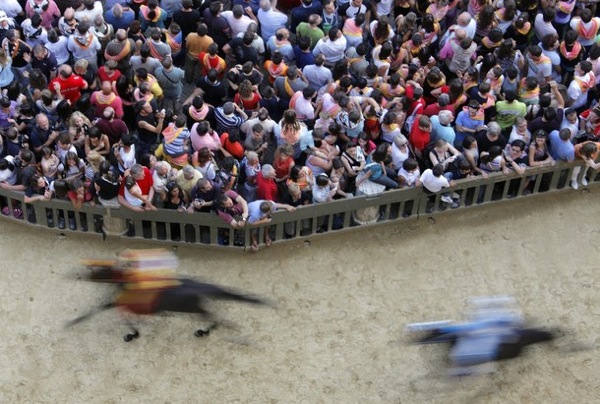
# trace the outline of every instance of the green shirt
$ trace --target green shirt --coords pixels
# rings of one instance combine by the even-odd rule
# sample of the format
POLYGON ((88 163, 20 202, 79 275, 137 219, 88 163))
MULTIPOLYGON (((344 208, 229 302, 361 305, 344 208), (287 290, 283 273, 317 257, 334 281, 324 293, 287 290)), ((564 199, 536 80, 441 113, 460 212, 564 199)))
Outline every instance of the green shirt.
POLYGON ((308 22, 302 22, 297 26, 296 31, 297 36, 303 37, 307 37, 311 39, 311 44, 310 49, 313 50, 319 40, 324 37, 324 33, 321 29, 317 27, 313 29, 308 22))
POLYGON ((505 129, 515 124, 515 117, 525 117, 526 113, 526 104, 522 102, 516 100, 510 104, 506 101, 500 101, 496 102, 496 120, 502 129, 505 129))

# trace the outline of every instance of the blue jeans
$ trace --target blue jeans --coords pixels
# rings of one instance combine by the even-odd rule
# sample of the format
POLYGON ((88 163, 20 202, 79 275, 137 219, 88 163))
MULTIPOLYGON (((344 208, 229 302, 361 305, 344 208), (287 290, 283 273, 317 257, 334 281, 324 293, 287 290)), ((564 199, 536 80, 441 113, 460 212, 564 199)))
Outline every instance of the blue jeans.
POLYGON ((383 185, 388 189, 394 189, 398 187, 398 183, 394 180, 386 175, 382 175, 377 178, 378 179, 368 178, 373 182, 382 185, 383 185))

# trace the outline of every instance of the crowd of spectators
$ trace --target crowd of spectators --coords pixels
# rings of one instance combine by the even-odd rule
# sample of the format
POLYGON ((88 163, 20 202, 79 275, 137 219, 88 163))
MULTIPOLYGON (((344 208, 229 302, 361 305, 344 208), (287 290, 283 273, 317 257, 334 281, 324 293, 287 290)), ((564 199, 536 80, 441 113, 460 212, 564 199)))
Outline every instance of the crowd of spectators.
MULTIPOLYGON (((423 186, 428 193, 442 192, 442 202, 456 208, 459 195, 451 190, 455 180, 497 172, 523 175, 528 167, 550 165, 579 158, 586 161, 585 170, 574 169, 570 186, 587 185, 587 167, 597 168, 600 127, 600 109, 596 76, 600 71, 600 23, 595 2, 568 0, 279 0, 196 1, 192 0, 102 0, 0 0, 0 132, 0 187, 24 192, 26 204, 57 197, 71 201, 77 211, 85 203, 119 206, 139 212, 168 208, 180 213, 214 212, 234 229, 247 225, 269 223, 272 211, 366 194, 373 186, 388 189, 423 186)), ((25 215, 20 206, 10 206, 3 201, 2 214, 25 215)), ((60 219, 57 226, 75 228, 77 222, 73 216, 60 219)), ((256 251, 258 241, 253 234, 252 247, 256 251)), ((265 231, 265 244, 272 242, 265 231)))

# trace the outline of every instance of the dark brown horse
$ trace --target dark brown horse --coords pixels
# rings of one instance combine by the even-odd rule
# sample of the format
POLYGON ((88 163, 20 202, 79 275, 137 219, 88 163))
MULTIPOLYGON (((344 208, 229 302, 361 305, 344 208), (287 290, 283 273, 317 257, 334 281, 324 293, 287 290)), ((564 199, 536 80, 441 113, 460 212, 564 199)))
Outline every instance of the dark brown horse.
MULTIPOLYGON (((120 286, 120 291, 116 298, 109 302, 70 322, 67 326, 72 326, 85 320, 96 314, 109 309, 118 308, 126 312, 141 315, 150 315, 167 312, 197 313, 205 320, 211 322, 208 328, 195 330, 194 336, 200 337, 207 335, 210 331, 223 323, 214 316, 206 307, 209 300, 227 300, 255 304, 269 304, 264 300, 243 294, 215 285, 196 281, 191 279, 160 275, 139 276, 133 277, 131 272, 116 267, 112 261, 95 261, 87 264, 90 271, 89 280, 98 282, 115 283, 120 286)), ((139 331, 129 320, 128 325, 132 332, 125 335, 124 340, 128 342, 140 336, 139 331)))

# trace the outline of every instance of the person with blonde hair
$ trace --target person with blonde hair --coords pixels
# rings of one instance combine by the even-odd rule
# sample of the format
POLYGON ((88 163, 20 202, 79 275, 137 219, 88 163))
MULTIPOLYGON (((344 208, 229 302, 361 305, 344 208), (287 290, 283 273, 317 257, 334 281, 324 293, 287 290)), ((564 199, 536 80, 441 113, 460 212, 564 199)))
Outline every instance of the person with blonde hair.
POLYGON ((10 85, 14 81, 15 77, 12 71, 12 57, 8 56, 4 48, 0 48, 0 88, 4 89, 10 85))

